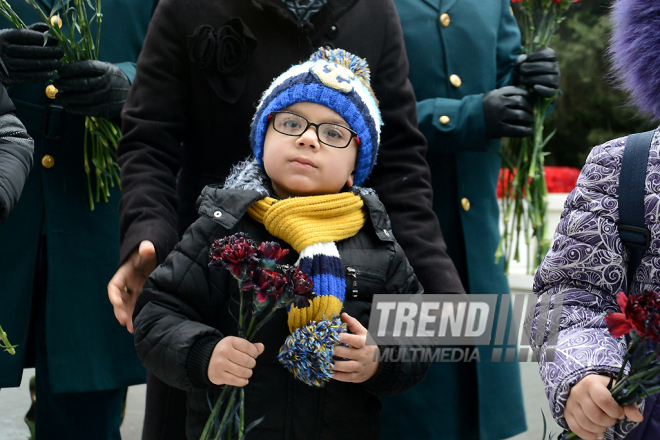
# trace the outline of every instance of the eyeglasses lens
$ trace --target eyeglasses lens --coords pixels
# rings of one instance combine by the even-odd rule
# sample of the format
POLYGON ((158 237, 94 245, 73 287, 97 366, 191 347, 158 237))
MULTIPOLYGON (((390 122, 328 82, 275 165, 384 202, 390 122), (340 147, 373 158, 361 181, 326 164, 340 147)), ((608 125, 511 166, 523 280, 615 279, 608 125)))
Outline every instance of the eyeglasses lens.
MULTIPOLYGON (((343 148, 347 146, 351 139, 351 133, 345 128, 332 123, 320 123, 317 128, 317 133, 318 139, 323 143, 338 148, 343 148)), ((283 112, 275 114, 273 123, 276 130, 281 133, 293 136, 300 136, 308 127, 308 121, 301 116, 296 114, 283 112)))

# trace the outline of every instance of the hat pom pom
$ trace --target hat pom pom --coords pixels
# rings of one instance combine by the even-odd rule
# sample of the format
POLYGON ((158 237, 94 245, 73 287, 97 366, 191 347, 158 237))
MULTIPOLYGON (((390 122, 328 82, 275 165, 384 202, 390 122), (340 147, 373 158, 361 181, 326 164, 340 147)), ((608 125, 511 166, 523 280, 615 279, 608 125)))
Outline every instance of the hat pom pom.
POLYGON ((322 320, 318 322, 311 321, 306 325, 297 329, 287 338, 278 355, 278 359, 282 365, 292 373, 295 378, 310 386, 322 387, 331 380, 333 372, 333 365, 334 347, 340 344, 338 335, 347 331, 346 324, 342 323, 338 316, 331 320, 322 320))
POLYGON ((321 47, 310 57, 310 61, 316 61, 323 60, 337 64, 347 68, 351 71, 368 87, 370 87, 370 71, 369 66, 366 60, 342 49, 331 49, 321 47))

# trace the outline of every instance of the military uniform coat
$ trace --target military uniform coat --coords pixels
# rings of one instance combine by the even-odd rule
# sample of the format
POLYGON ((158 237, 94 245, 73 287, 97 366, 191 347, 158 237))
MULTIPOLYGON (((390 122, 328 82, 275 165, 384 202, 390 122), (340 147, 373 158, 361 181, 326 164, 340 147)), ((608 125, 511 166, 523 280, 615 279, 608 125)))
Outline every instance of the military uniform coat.
MULTIPOLYGON (((65 113, 58 102, 47 98, 44 91, 48 83, 12 86, 8 91, 17 109, 16 113, 35 141, 35 164, 26 184, 22 197, 0 231, 0 299, 3 305, 0 309, 0 320, 12 343, 18 344, 16 356, 0 355, 0 387, 19 386, 23 368, 31 366, 28 339, 30 317, 33 307, 33 288, 35 277, 45 278, 47 289, 45 297, 46 307, 47 360, 53 392, 80 392, 120 388, 144 381, 145 373, 135 353, 132 336, 116 321, 107 294, 107 284, 114 273, 119 259, 118 214, 117 206, 121 195, 117 188, 112 189, 109 203, 96 203, 94 212, 90 212, 87 197, 87 184, 83 166, 83 143, 84 117, 65 113), (45 238, 47 273, 37 270, 37 259, 42 233, 45 238)), ((104 0, 99 60, 117 64, 132 79, 135 73, 135 65, 156 1, 104 0)), ((27 24, 39 21, 37 14, 22 0, 10 0, 11 6, 27 24)), ((48 15, 57 0, 36 0, 48 15)), ((3 20, 2 26, 9 27, 3 20)))
MULTIPOLYGON (((508 294, 509 290, 502 263, 494 265, 494 256, 499 240, 496 188, 500 164, 500 140, 486 140, 482 102, 483 94, 509 84, 514 61, 521 51, 519 31, 508 0, 395 0, 402 24, 410 66, 409 76, 416 94, 419 125, 429 144, 427 158, 431 167, 434 195, 433 208, 440 220, 449 253, 467 290, 474 294, 508 294)), ((384 439, 504 439, 526 430, 518 363, 491 363, 492 348, 480 347, 480 363, 435 363, 420 386, 400 396, 384 400, 382 430, 384 439)))

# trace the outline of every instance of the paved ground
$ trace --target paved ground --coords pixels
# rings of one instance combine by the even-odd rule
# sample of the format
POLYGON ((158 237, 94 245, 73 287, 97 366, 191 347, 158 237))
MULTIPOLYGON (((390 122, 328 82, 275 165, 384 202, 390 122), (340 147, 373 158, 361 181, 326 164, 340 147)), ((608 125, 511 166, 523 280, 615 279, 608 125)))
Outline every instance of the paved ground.
MULTIPOLYGON (((27 384, 34 370, 25 370, 22 384, 20 388, 4 389, 0 392, 0 440, 25 440, 29 433, 23 421, 23 417, 29 406, 29 396, 27 384)), ((512 438, 512 440, 541 440, 542 428, 541 408, 548 418, 549 410, 538 373, 537 363, 520 363, 528 425, 530 429, 526 432, 512 438)), ((145 394, 145 385, 129 387, 126 417, 121 430, 123 440, 140 440, 145 394)), ((557 434, 560 430, 553 420, 549 420, 551 426, 550 430, 557 434)))

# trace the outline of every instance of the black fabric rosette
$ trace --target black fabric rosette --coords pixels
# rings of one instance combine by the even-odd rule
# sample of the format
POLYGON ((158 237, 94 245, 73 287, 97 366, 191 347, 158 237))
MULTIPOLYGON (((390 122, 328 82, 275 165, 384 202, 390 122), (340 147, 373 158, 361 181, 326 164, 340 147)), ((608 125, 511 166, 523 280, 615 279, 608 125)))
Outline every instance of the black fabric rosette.
POLYGON ((187 48, 189 58, 204 74, 208 82, 219 98, 230 103, 236 103, 241 96, 246 84, 246 65, 257 46, 257 40, 247 26, 241 19, 236 17, 229 20, 219 28, 208 25, 202 25, 196 28, 192 35, 188 37, 187 48))

